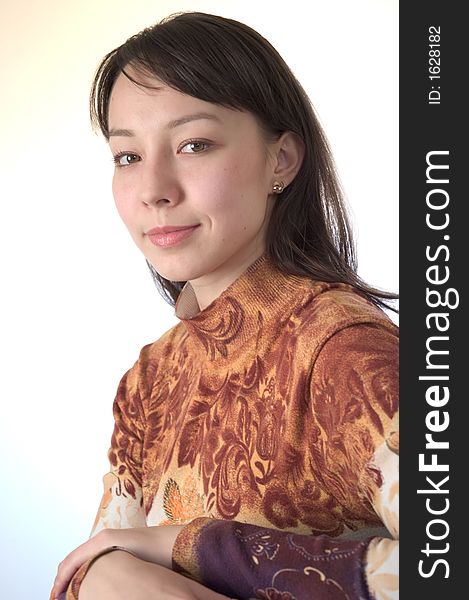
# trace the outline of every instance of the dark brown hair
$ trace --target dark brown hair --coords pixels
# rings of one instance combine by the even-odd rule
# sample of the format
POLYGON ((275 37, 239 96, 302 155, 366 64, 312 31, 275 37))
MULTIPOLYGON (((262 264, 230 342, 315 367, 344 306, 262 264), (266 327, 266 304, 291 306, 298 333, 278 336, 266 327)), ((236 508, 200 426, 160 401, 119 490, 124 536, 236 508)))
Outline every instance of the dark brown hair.
MULTIPOLYGON (((171 15, 155 25, 145 29, 105 56, 97 70, 92 87, 90 105, 92 122, 108 138, 108 111, 111 92, 117 78, 125 69, 129 65, 143 74, 155 77, 174 89, 202 100, 227 107, 251 112, 258 120, 267 137, 275 139, 288 130, 299 135, 305 146, 305 153, 301 168, 293 181, 278 197, 272 211, 266 235, 266 253, 283 273, 305 276, 321 281, 346 283, 355 287, 375 305, 397 311, 388 301, 396 299, 398 295, 370 287, 358 276, 353 238, 347 216, 342 192, 329 146, 308 96, 280 55, 267 40, 247 25, 224 17, 198 12, 183 12, 171 15)), ((185 282, 173 282, 164 278, 148 263, 158 289, 167 302, 174 305, 185 282)))

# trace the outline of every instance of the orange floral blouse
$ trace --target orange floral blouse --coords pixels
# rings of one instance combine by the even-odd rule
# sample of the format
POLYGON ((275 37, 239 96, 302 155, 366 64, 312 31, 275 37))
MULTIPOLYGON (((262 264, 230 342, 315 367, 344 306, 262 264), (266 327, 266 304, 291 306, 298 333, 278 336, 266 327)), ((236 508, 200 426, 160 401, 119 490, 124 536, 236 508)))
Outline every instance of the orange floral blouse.
MULTIPOLYGON (((172 567, 223 593, 239 598, 311 598, 315 579, 314 598, 361 598, 394 599, 398 597, 398 328, 385 314, 348 285, 327 283, 281 273, 265 253, 202 311, 188 282, 176 303, 176 315, 181 321, 154 343, 144 347, 136 364, 122 377, 114 404, 115 426, 109 453, 111 470, 104 478, 104 493, 91 535, 103 529, 187 523, 175 543, 172 567), (387 535, 372 536, 369 528, 386 527, 387 535), (227 553, 212 551, 219 544, 233 549, 227 553), (239 574, 250 573, 249 577, 230 575, 237 564, 239 574)), ((66 599, 76 599, 87 564, 72 579, 66 599)))

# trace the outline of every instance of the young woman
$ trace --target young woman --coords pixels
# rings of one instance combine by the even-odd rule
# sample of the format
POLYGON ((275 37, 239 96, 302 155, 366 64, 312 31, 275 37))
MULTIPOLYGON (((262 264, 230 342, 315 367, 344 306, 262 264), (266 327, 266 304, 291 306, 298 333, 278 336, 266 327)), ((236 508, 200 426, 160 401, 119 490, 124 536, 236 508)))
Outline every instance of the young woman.
POLYGON ((104 493, 91 537, 60 564, 51 597, 83 600, 187 598, 346 599, 397 598, 398 506, 398 330, 382 309, 396 296, 369 287, 356 275, 351 234, 327 142, 304 91, 275 49, 258 33, 237 21, 202 13, 181 13, 139 33, 102 59, 92 90, 92 117, 108 141, 116 165, 112 188, 119 213, 146 259, 159 290, 174 307, 180 322, 154 343, 143 348, 135 365, 121 379, 114 405, 115 427, 109 455, 112 470, 104 478, 104 493))

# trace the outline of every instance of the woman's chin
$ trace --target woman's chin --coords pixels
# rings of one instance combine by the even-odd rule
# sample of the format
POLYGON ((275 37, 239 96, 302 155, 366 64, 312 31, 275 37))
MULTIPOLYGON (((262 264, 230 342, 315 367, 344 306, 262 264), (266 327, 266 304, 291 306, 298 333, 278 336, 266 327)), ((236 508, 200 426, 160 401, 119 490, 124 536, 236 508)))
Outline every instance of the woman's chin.
MULTIPOLYGON (((187 281, 194 278, 198 274, 194 269, 194 267, 184 266, 179 260, 179 264, 169 264, 170 261, 153 261, 147 258, 147 260, 156 272, 163 278, 169 281, 176 282, 187 281)), ((173 262, 178 263, 177 259, 173 262)))

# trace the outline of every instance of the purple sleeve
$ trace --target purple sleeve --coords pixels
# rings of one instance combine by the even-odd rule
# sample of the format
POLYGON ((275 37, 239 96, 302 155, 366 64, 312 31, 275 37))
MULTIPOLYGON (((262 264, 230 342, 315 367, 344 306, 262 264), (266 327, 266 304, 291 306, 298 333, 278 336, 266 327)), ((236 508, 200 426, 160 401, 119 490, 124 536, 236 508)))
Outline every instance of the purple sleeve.
POLYGON ((218 592, 238 600, 256 598, 267 600, 372 600, 363 575, 363 560, 370 538, 357 541, 332 538, 323 535, 315 536, 303 535, 236 522, 200 518, 193 521, 183 529, 177 539, 173 552, 173 569, 198 581, 218 592))

